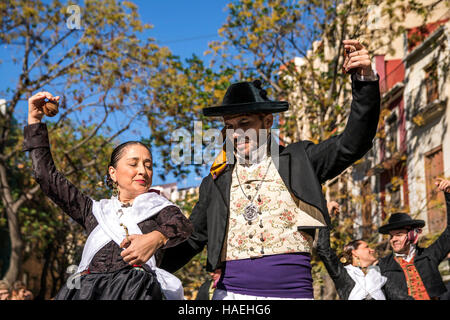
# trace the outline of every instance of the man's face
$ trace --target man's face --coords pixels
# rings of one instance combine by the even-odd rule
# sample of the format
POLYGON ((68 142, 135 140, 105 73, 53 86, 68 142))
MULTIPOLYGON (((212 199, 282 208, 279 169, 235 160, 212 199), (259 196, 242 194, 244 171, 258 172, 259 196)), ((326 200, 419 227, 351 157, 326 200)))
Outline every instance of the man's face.
POLYGON ((23 300, 24 299, 24 295, 26 291, 26 289, 22 288, 20 289, 19 289, 18 293, 18 297, 23 300))
POLYGON ((407 242, 408 234, 408 230, 406 229, 399 229, 390 231, 389 232, 390 237, 389 241, 393 251, 396 253, 403 254, 407 254, 409 251, 409 242, 407 242))
POLYGON ((8 300, 10 298, 10 294, 8 290, 6 289, 0 289, 0 300, 8 300))
POLYGON ((23 294, 23 299, 26 300, 33 300, 33 295, 31 291, 30 290, 26 290, 23 294))
POLYGON ((259 141, 260 129, 269 130, 273 123, 273 114, 241 114, 237 115, 224 116, 225 130, 233 129, 233 134, 227 137, 234 143, 234 148, 237 153, 242 156, 247 157, 249 156, 251 152, 257 149, 260 143, 259 141))

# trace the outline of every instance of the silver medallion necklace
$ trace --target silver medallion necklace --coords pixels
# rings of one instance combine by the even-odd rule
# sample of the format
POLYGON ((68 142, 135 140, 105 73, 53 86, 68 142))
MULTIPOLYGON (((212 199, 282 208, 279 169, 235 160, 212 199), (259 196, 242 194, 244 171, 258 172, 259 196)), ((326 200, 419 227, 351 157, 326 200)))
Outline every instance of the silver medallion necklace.
POLYGON ((265 179, 270 167, 271 163, 270 158, 269 159, 269 165, 268 165, 265 173, 260 183, 256 188, 256 193, 253 198, 245 193, 243 189, 239 178, 238 172, 238 167, 236 167, 236 171, 235 169, 237 179, 241 190, 244 195, 247 199, 251 201, 250 204, 245 207, 243 212, 242 213, 243 216, 246 221, 250 224, 255 220, 258 218, 258 208, 253 203, 257 196, 265 179))

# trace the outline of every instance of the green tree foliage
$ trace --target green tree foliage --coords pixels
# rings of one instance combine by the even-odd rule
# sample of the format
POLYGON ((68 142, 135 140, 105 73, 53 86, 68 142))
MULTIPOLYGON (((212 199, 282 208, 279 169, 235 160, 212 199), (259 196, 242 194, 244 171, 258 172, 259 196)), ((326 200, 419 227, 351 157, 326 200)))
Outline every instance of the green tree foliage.
POLYGON ((363 0, 335 1, 239 0, 229 3, 227 21, 218 32, 224 40, 210 43, 210 53, 214 54, 214 62, 220 66, 234 69, 241 79, 260 78, 270 85, 269 92, 273 96, 291 100, 291 112, 283 128, 286 135, 294 139, 300 139, 302 121, 310 123, 309 138, 318 142, 343 129, 345 118, 349 111, 349 76, 342 73, 343 53, 342 39, 360 39, 372 54, 376 52, 393 52, 392 41, 405 30, 401 23, 407 13, 415 12, 427 19, 429 11, 436 3, 426 5, 420 2, 399 0, 395 1, 363 0), (379 21, 378 13, 385 20, 379 21))
POLYGON ((12 249, 10 265, 5 278, 11 282, 18 277, 24 244, 24 237, 19 212, 24 203, 36 199, 39 188, 29 176, 30 166, 25 164, 21 150, 22 134, 14 135, 14 118, 20 119, 20 106, 30 96, 43 88, 63 97, 59 118, 50 128, 50 137, 60 141, 52 141, 54 155, 59 169, 71 179, 84 175, 80 188, 89 192, 89 187, 103 180, 89 173, 88 168, 99 168, 107 147, 120 132, 128 128, 125 124, 119 132, 103 131, 107 135, 99 141, 97 136, 105 126, 106 121, 112 113, 125 109, 131 119, 142 112, 143 105, 136 105, 136 91, 131 90, 143 84, 145 80, 140 72, 143 68, 138 61, 145 60, 154 68, 144 67, 147 72, 156 72, 156 65, 168 54, 156 47, 151 40, 141 40, 136 37, 136 33, 148 27, 141 24, 137 15, 137 8, 129 3, 119 4, 115 1, 86 1, 81 20, 82 29, 69 29, 66 24, 66 8, 59 0, 46 5, 41 1, 11 1, 0 3, 0 44, 15 47, 18 53, 12 58, 20 73, 15 84, 8 88, 4 94, 7 101, 5 116, 0 119, 0 168, 1 198, 7 217, 12 249), (14 188, 14 171, 18 171, 24 180, 18 188, 14 188), (75 119, 72 124, 68 119, 75 119), (17 167, 20 160, 22 165, 17 167))
MULTIPOLYGON (((163 162, 155 164, 164 169, 163 175, 170 172, 182 179, 186 178, 191 169, 188 163, 174 164, 171 160, 171 147, 172 133, 176 130, 182 128, 194 133, 194 121, 202 121, 202 129, 207 130, 220 124, 204 121, 201 109, 205 107, 220 103, 234 73, 232 69, 226 68, 217 72, 206 66, 198 56, 194 55, 183 62, 176 56, 172 57, 170 69, 157 75, 150 80, 150 87, 157 87, 152 97, 151 108, 145 111, 149 126, 152 132, 151 145, 157 147, 163 162)), ((199 163, 194 163, 193 153, 191 159, 197 174, 200 174, 201 167, 199 163)), ((194 135, 191 134, 191 145, 194 145, 194 135)))

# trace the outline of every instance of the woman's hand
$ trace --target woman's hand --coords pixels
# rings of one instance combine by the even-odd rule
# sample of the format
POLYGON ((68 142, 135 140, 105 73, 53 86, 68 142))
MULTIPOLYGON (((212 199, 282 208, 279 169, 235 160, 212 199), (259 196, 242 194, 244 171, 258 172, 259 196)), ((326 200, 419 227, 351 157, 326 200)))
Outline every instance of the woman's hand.
POLYGON ((136 235, 136 234, 128 236, 128 240, 124 239, 119 247, 127 249, 122 251, 121 256, 123 257, 124 261, 131 265, 140 265, 144 264, 153 256, 157 249, 164 245, 168 240, 168 238, 158 231, 154 231, 147 234, 140 235, 136 235))
POLYGON ((58 104, 60 97, 58 96, 54 97, 51 93, 47 92, 39 92, 28 99, 28 104, 29 108, 28 115, 28 125, 41 122, 41 120, 44 116, 43 107, 46 102, 45 99, 47 99, 52 102, 58 104))

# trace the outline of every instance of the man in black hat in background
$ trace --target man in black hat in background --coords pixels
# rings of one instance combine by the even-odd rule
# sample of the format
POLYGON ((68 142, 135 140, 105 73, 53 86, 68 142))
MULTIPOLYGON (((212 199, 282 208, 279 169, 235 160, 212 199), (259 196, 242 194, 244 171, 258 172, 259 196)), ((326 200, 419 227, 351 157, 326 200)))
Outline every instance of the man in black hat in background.
POLYGON ((346 54, 343 69, 352 74, 352 101, 350 115, 344 132, 318 144, 307 141, 300 141, 284 147, 276 144, 270 132, 273 122, 273 113, 286 111, 289 107, 287 102, 269 100, 259 81, 234 83, 228 88, 221 105, 203 109, 204 116, 222 116, 227 130, 226 141, 233 144, 233 148, 222 151, 211 168, 211 174, 204 178, 200 186, 199 199, 190 216, 195 231, 188 240, 175 247, 165 250, 160 266, 172 273, 182 267, 207 246, 207 271, 221 273, 213 299, 314 299, 313 292, 310 255, 315 229, 331 226, 321 184, 336 176, 364 155, 371 147, 377 128, 380 109, 380 97, 378 77, 372 70, 368 52, 357 40, 344 40, 344 49, 352 53, 346 54))
MULTIPOLYGON (((445 196, 447 209, 447 227, 437 240, 427 248, 422 248, 417 246, 418 236, 425 225, 424 220, 415 220, 405 213, 395 213, 391 215, 387 224, 379 228, 379 232, 383 234, 389 234, 389 240, 393 253, 379 260, 379 264, 382 274, 388 278, 387 282, 385 286, 392 289, 402 295, 406 299, 424 300, 435 299, 448 299, 448 293, 438 269, 439 264, 445 259, 450 251, 450 180, 438 179, 436 185, 440 190, 445 192, 445 196)), ((385 292, 389 295, 389 289, 385 292)))

